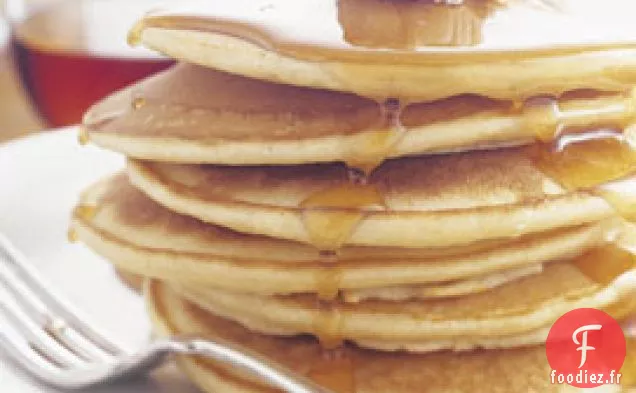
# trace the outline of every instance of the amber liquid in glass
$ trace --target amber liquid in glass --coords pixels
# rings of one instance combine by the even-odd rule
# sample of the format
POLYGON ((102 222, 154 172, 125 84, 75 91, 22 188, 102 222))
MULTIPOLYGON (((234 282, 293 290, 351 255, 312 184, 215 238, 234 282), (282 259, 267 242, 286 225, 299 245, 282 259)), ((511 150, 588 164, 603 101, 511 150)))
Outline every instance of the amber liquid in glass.
POLYGON ((174 62, 139 50, 127 49, 125 39, 127 30, 143 12, 145 0, 138 6, 132 7, 124 0, 100 1, 68 1, 39 11, 14 26, 12 39, 14 55, 21 78, 35 107, 50 126, 57 127, 80 122, 83 114, 93 103, 112 92, 168 67, 174 62))

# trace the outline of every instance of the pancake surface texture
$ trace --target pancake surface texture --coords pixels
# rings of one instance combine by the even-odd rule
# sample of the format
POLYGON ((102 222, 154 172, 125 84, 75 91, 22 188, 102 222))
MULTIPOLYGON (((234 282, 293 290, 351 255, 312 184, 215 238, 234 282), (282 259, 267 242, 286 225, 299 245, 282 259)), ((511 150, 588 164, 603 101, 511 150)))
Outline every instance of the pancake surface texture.
POLYGON ((622 228, 622 223, 611 220, 503 242, 487 242, 452 248, 414 249, 367 247, 346 247, 340 250, 338 263, 326 265, 315 248, 297 243, 235 232, 174 213, 161 206, 130 185, 124 173, 99 182, 83 193, 73 217, 72 226, 82 241, 124 270, 166 280, 177 280, 193 284, 261 294, 286 293, 316 293, 322 290, 329 275, 338 276, 337 289, 344 290, 344 296, 352 301, 365 297, 378 297, 377 290, 390 298, 448 296, 455 291, 476 292, 499 285, 515 277, 510 277, 512 272, 535 273, 541 270, 541 264, 573 258, 604 243, 622 228))
POLYGON ((547 266, 543 273, 526 277, 479 294, 471 294, 450 299, 413 300, 400 302, 370 300, 351 305, 336 301, 327 308, 322 308, 314 297, 297 295, 282 297, 267 297, 228 292, 209 288, 200 289, 177 284, 174 288, 188 299, 215 314, 242 323, 250 329, 268 334, 292 335, 310 333, 328 342, 335 340, 349 340, 370 348, 422 351, 445 349, 469 349, 475 347, 508 347, 544 342, 549 327, 564 313, 576 308, 595 308, 607 310, 618 319, 623 319, 636 310, 636 269, 628 270, 609 283, 598 283, 584 274, 575 264, 557 263, 547 266))
MULTIPOLYGON (((636 41, 633 0, 233 0, 229 2, 178 1, 146 14, 131 31, 128 42, 145 46, 178 60, 178 65, 104 98, 85 113, 79 142, 91 142, 127 156, 126 170, 99 181, 84 191, 73 212, 69 239, 80 240, 111 262, 125 281, 137 288, 141 280, 148 309, 158 335, 218 338, 242 345, 338 393, 565 393, 583 390, 551 381, 552 369, 546 355, 546 340, 555 321, 572 310, 590 307, 605 312, 623 326, 628 344, 621 385, 603 384, 595 392, 625 392, 636 383, 636 341, 631 321, 636 313, 636 41)), ((240 368, 195 356, 178 356, 178 363, 198 386, 209 393, 272 393, 280 391, 240 368)), ((579 361, 579 351, 607 344, 597 332, 593 342, 585 342, 567 358, 579 361)))
MULTIPOLYGON (((327 387, 342 393, 362 392, 367 393, 410 393, 422 391, 422 386, 426 386, 427 391, 444 393, 457 392, 485 393, 574 392, 579 390, 565 385, 551 384, 549 380, 550 369, 545 356, 545 347, 540 346, 503 350, 493 350, 459 353, 445 352, 423 355, 370 351, 348 346, 339 361, 325 358, 321 346, 315 341, 306 337, 286 338, 276 338, 253 333, 236 324, 204 312, 181 298, 163 284, 152 282, 147 289, 150 313, 158 329, 164 334, 175 335, 197 335, 221 338, 239 343, 323 384, 327 387)), ((181 358, 180 365, 200 387, 208 391, 263 393, 272 391, 257 381, 219 364, 186 358, 181 358)), ((622 392, 621 387, 616 385, 606 385, 597 390, 601 392, 622 392)))
MULTIPOLYGON (((539 136, 537 130, 547 128, 545 110, 530 106, 524 109, 516 109, 511 101, 498 101, 466 94, 430 103, 414 103, 400 107, 394 119, 385 104, 350 94, 273 84, 187 64, 179 64, 173 68, 104 99, 88 111, 83 120, 90 140, 104 147, 141 159, 188 163, 207 163, 241 165, 262 164, 299 164, 317 162, 355 161, 386 158, 417 154, 499 147, 531 143, 539 136), (397 133, 395 127, 403 128, 397 133)), ((557 128, 557 122, 588 125, 622 118, 626 114, 616 108, 628 104, 633 97, 589 91, 571 93, 557 102, 561 112, 550 127, 557 128), (582 106, 588 110, 588 115, 580 115, 582 106)))
POLYGON ((308 243, 322 249, 347 245, 410 247, 443 247, 461 245, 484 240, 510 238, 554 229, 591 223, 612 216, 615 210, 603 199, 584 192, 567 193, 551 179, 539 171, 519 149, 498 150, 393 160, 385 163, 370 176, 366 186, 351 186, 348 170, 342 165, 310 165, 287 167, 232 167, 180 165, 130 160, 127 168, 133 184, 159 203, 172 210, 239 231, 308 243), (359 212, 342 222, 325 212, 324 207, 334 210, 337 217, 351 207, 359 212), (323 239, 327 234, 338 239, 323 239), (344 225, 326 228, 322 225, 344 225), (330 240, 337 244, 321 244, 330 240))
POLYGON ((394 97, 428 101, 464 93, 473 93, 498 98, 522 99, 536 95, 557 95, 563 92, 593 86, 601 90, 622 90, 636 79, 633 70, 635 36, 623 10, 631 4, 628 0, 614 0, 606 2, 567 0, 556 6, 538 6, 532 2, 512 1, 499 8, 492 1, 467 1, 455 8, 428 2, 385 3, 379 0, 346 0, 262 1, 240 0, 227 7, 187 3, 176 5, 156 15, 149 15, 137 28, 131 39, 177 59, 247 76, 265 79, 276 82, 354 92, 363 96, 382 98, 394 97), (383 34, 394 39, 382 40, 383 34), (418 23, 424 17, 429 23, 418 23))

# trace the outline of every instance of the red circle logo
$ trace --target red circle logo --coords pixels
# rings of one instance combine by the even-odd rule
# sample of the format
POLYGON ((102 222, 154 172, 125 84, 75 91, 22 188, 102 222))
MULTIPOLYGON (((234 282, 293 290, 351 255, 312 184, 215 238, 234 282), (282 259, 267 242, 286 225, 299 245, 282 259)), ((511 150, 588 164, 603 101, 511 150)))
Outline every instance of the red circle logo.
POLYGON ((606 384, 620 384, 620 376, 619 372, 626 358, 626 340, 620 324, 608 314, 600 310, 589 308, 581 308, 566 313, 556 321, 550 330, 546 343, 546 353, 548 361, 552 369, 550 377, 553 384, 567 384, 580 388, 591 388, 606 384))

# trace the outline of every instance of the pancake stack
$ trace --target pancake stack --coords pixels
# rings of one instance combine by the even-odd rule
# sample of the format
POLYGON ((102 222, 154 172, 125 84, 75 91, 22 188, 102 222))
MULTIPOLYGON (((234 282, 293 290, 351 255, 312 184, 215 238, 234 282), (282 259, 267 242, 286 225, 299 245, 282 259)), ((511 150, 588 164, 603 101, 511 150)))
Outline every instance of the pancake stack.
MULTIPOLYGON (((173 68, 102 100, 86 114, 80 138, 128 156, 126 171, 101 180, 83 193, 73 215, 71 234, 111 261, 123 274, 146 277, 145 292, 152 318, 161 334, 219 337, 240 343, 341 393, 492 392, 559 392, 574 388, 551 383, 544 345, 549 328, 564 312, 583 307, 600 308, 622 322, 636 311, 635 200, 636 45, 632 25, 621 10, 627 0, 554 2, 466 0, 459 5, 430 1, 369 0, 234 0, 231 4, 185 3, 147 15, 131 32, 131 40, 182 61, 173 68)), ((201 388, 210 392, 272 392, 266 384, 225 365, 196 358, 181 358, 180 365, 201 388)), ((634 359, 630 354, 623 368, 623 385, 603 385, 607 391, 624 391, 634 380, 634 359)))

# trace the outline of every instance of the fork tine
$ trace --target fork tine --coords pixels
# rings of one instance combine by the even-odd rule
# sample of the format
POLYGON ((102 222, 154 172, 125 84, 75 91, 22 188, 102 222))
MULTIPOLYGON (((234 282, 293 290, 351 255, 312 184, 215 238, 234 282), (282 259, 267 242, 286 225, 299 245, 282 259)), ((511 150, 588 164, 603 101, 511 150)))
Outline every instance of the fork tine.
POLYGON ((24 338, 17 334, 9 334, 6 324, 0 331, 0 346, 6 355, 30 372, 39 376, 47 375, 52 376, 60 372, 59 366, 52 363, 47 359, 41 356, 41 354, 34 350, 24 338))
POLYGON ((0 256, 4 255, 6 263, 18 280, 7 280, 5 274, 2 280, 16 296, 17 300, 24 304, 34 314, 39 318, 38 322, 50 328, 61 340, 65 340, 75 348, 82 348, 83 354, 92 357, 104 358, 104 354, 89 350, 93 343, 108 355, 113 356, 121 355, 127 352, 93 327, 86 323, 84 318, 80 317, 76 311, 64 301, 55 295, 53 291, 46 285, 20 252, 14 247, 6 237, 0 234, 0 256), (24 285, 15 284, 19 282, 24 285), (69 325, 73 330, 67 328, 69 325))
POLYGON ((12 325, 16 331, 23 335, 28 343, 32 345, 56 363, 65 368, 72 366, 79 366, 85 363, 79 358, 65 347, 61 345, 44 331, 41 327, 36 324, 18 308, 9 302, 6 295, 0 294, 0 311, 5 317, 3 322, 7 325, 12 325))
MULTIPOLYGON (((86 360, 94 360, 107 361, 112 359, 112 355, 94 344, 85 338, 70 326, 67 326, 65 322, 50 315, 45 306, 13 272, 5 266, 0 263, 0 284, 4 284, 4 289, 12 295, 14 301, 30 319, 62 344, 86 360)), ((0 255, 0 260, 4 259, 4 255, 0 255)))

